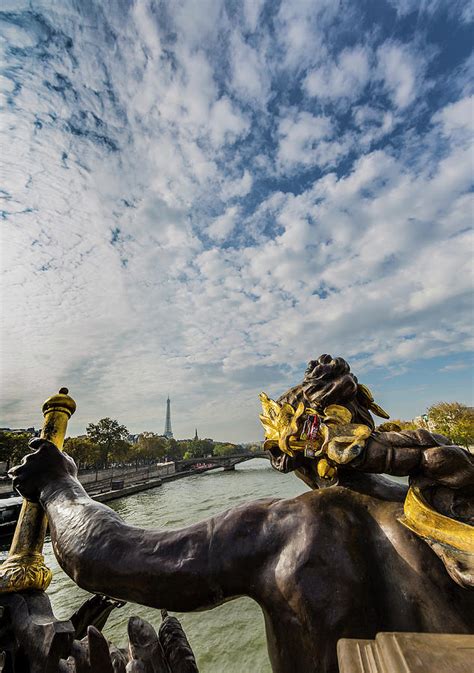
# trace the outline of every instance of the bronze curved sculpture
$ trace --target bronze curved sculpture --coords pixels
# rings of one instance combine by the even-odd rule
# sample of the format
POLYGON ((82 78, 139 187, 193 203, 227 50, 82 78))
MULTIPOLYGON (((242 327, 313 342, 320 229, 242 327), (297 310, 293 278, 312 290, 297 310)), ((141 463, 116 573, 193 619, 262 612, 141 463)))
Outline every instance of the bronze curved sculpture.
MULTIPOLYGON (((433 504, 466 526, 474 480, 473 459, 459 447, 449 447, 446 439, 428 432, 374 431, 369 411, 373 403, 342 360, 323 355, 309 370, 324 375, 287 393, 277 404, 289 403, 295 413, 299 398, 321 414, 332 404, 349 409, 353 425, 370 425, 370 432, 348 462, 337 465, 338 484, 326 489, 318 488, 327 476, 332 484, 334 473, 324 468, 322 477, 316 465, 323 460, 334 470, 329 453, 307 457, 302 450, 289 455, 274 445, 270 447, 273 465, 282 471, 295 470, 314 490, 289 500, 267 499, 245 504, 203 522, 175 531, 145 530, 126 524, 113 510, 91 500, 77 480, 75 463, 48 441, 37 439, 31 442, 36 451, 12 472, 15 488, 29 500, 40 503, 48 515, 54 552, 64 570, 83 588, 118 599, 171 610, 186 611, 210 608, 244 594, 258 602, 264 613, 270 659, 275 673, 337 673, 336 644, 340 637, 374 638, 378 631, 407 631, 468 634, 474 629, 474 593, 462 586, 466 571, 453 580, 444 563, 427 542, 401 522, 407 489, 373 473, 409 474, 430 495, 433 504)), ((288 432, 281 440, 290 447, 301 438, 288 432)), ((327 432, 328 442, 338 434, 327 432)))
POLYGON ((452 578, 463 587, 474 587, 474 461, 472 455, 458 446, 452 446, 447 438, 423 429, 403 432, 395 423, 385 423, 376 428, 370 412, 387 419, 388 415, 375 401, 369 389, 357 381, 345 359, 324 354, 309 364, 302 383, 290 389, 275 402, 262 393, 261 397, 263 413, 260 417, 266 430, 265 448, 270 450, 272 465, 282 472, 295 471, 311 488, 326 488, 338 483, 357 490, 365 482, 368 494, 376 495, 395 487, 378 476, 367 481, 368 474, 386 474, 410 477, 410 487, 405 496, 404 513, 398 520, 419 535, 441 559, 452 578))

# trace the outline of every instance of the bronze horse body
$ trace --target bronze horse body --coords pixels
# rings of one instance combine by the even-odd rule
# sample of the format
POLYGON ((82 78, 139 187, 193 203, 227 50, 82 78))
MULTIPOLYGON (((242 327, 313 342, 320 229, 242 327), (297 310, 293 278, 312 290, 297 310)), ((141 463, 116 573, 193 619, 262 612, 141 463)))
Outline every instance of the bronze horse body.
MULTIPOLYGON (((289 500, 269 499, 250 502, 181 530, 145 530, 126 524, 113 510, 90 499, 77 479, 75 463, 52 444, 36 438, 31 445, 38 450, 13 471, 14 485, 24 497, 41 503, 47 513, 54 552, 66 573, 83 589, 122 600, 175 611, 207 610, 239 596, 247 596, 258 602, 264 614, 269 654, 274 673, 337 673, 336 643, 342 637, 373 639, 379 631, 398 631, 466 634, 474 632, 474 593, 452 580, 438 556, 421 538, 400 523, 407 487, 390 482, 372 471, 414 475, 424 483, 438 484, 446 508, 454 507, 455 499, 443 496, 447 490, 472 493, 473 460, 457 447, 444 446, 445 438, 427 433, 375 433, 353 466, 343 466, 339 471, 339 485, 319 490, 313 462, 301 456, 294 458, 272 449, 272 464, 281 471, 293 470, 315 489, 289 500)), ((310 367, 310 374, 323 373, 311 391, 313 406, 320 392, 344 399, 349 376, 347 362, 324 355, 310 367), (337 387, 342 380, 343 395, 337 387)), ((352 413, 357 417, 358 409, 353 395, 352 413)), ((371 416, 362 409, 364 420, 371 416)))

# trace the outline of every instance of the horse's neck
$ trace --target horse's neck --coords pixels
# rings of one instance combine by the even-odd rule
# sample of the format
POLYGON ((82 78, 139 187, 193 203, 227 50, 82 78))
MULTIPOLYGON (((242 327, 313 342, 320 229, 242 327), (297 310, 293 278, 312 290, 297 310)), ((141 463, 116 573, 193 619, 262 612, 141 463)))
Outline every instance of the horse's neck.
POLYGON ((339 468, 339 484, 354 491, 380 499, 397 502, 404 502, 408 488, 406 484, 397 483, 384 476, 377 474, 370 474, 359 472, 353 469, 344 469, 339 468))

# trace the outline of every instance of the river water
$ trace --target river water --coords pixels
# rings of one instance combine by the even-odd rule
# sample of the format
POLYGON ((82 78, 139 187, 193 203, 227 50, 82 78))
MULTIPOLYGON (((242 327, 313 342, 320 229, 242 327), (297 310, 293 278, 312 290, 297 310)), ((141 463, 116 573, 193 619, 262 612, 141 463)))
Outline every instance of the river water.
MULTIPOLYGON (((242 502, 265 497, 292 497, 308 489, 295 475, 283 475, 274 471, 266 460, 256 459, 238 466, 234 472, 216 471, 167 483, 160 487, 109 503, 128 523, 146 528, 177 528, 193 523, 230 508, 242 502)), ((271 669, 267 655, 263 616, 257 604, 250 599, 240 598, 215 609, 204 612, 183 614, 176 613, 181 620, 196 656, 201 673, 270 673, 271 669)), ((56 616, 67 619, 88 595, 76 586, 60 569, 53 555, 50 542, 44 547, 47 563, 55 575, 48 591, 56 616)), ((126 629, 129 616, 138 615, 147 619, 157 628, 161 621, 160 612, 141 606, 129 604, 113 612, 104 631, 107 637, 119 646, 126 643, 126 629)))

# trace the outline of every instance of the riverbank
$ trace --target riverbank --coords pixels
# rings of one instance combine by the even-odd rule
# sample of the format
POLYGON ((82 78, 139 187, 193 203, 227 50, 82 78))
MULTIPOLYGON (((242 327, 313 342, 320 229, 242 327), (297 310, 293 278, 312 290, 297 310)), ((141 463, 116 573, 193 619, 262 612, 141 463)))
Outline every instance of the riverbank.
POLYGON ((189 471, 177 472, 155 479, 113 490, 97 493, 96 495, 90 494, 93 499, 99 502, 107 502, 148 490, 160 486, 165 482, 172 481, 193 475, 203 473, 203 470, 187 470, 189 471))
MULTIPOLYGON (((165 482, 173 481, 197 474, 202 474, 208 470, 196 469, 187 470, 176 472, 175 463, 165 463, 150 467, 133 469, 125 468, 114 468, 110 470, 92 471, 83 473, 78 475, 79 480, 92 499, 103 503, 113 501, 161 486, 165 482)), ((4 546, 10 543, 14 533, 23 500, 15 495, 10 481, 0 494, 0 545, 4 546)))
MULTIPOLYGON (((81 470, 78 474, 78 479, 85 489, 90 495, 127 487, 136 484, 150 481, 174 475, 176 471, 176 466, 175 462, 170 461, 168 462, 145 466, 132 466, 114 467, 98 470, 81 470)), ((11 481, 8 480, 0 485, 0 498, 4 497, 12 492, 11 481)))

